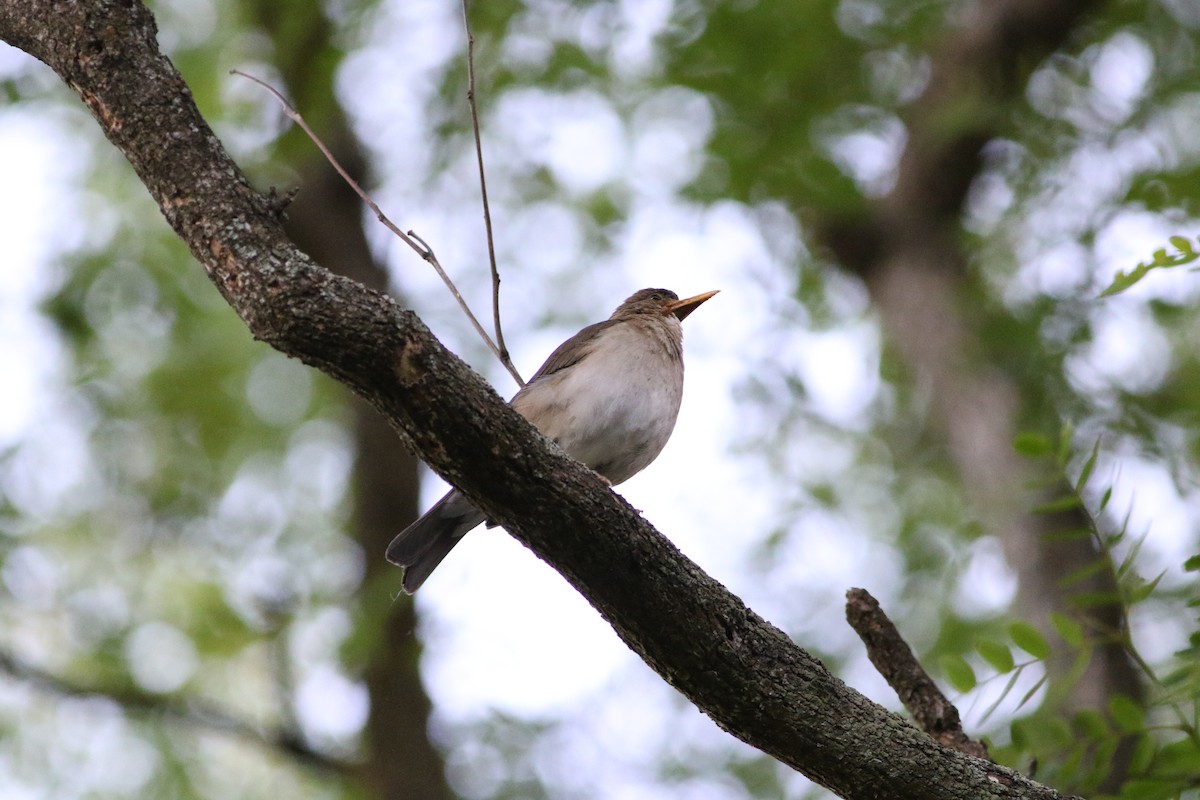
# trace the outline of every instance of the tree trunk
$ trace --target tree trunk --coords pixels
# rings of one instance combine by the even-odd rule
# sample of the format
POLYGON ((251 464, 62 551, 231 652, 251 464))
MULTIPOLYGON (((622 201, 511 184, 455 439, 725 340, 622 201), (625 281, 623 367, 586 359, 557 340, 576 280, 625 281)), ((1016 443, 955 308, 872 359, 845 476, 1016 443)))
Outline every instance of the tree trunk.
MULTIPOLYGON (((449 800, 453 795, 445 779, 443 758, 427 736, 431 704, 420 681, 416 610, 410 598, 391 599, 399 592, 400 572, 383 560, 382 553, 395 533, 417 517, 419 499, 418 460, 399 442, 383 417, 360 397, 346 393, 355 439, 351 533, 364 548, 366 569, 359 601, 363 625, 378 627, 377 644, 362 670, 371 702, 366 732, 368 759, 362 771, 378 797, 394 800, 449 800)), ((312 144, 295 150, 309 155, 299 167, 299 191, 287 209, 286 232, 303 251, 332 270, 380 292, 389 290, 388 271, 373 259, 365 234, 361 200, 312 144)), ((365 181, 366 161, 332 89, 337 59, 317 56, 334 54, 332 27, 319 6, 308 7, 307 26, 299 27, 293 14, 285 32, 280 29, 282 18, 275 4, 247 0, 246 6, 273 41, 277 64, 290 97, 318 97, 322 112, 314 128, 338 161, 359 182, 365 181)))

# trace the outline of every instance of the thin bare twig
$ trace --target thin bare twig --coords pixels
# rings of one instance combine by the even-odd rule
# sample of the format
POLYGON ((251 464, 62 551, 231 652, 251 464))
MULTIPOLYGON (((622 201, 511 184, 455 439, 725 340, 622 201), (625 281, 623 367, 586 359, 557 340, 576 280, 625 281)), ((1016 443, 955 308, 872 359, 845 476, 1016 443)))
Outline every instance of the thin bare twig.
POLYGON ((416 252, 419 256, 433 267, 478 333, 520 386, 526 385, 507 356, 482 326, 438 260, 432 248, 410 232, 406 233, 401 230, 387 217, 369 194, 348 174, 325 144, 306 122, 303 117, 277 89, 260 79, 234 68, 231 73, 248 79, 266 89, 280 102, 287 116, 304 131, 342 178, 374 213, 378 221, 416 252))
POLYGON ((855 588, 847 592, 846 615, 848 622, 864 642, 871 662, 894 690, 922 730, 942 744, 979 758, 990 759, 985 745, 968 737, 963 730, 958 710, 944 695, 928 675, 875 598, 867 590, 855 588))
MULTIPOLYGON (((464 26, 467 42, 468 103, 470 107, 478 169, 483 214, 493 289, 493 311, 495 334, 501 360, 515 376, 502 331, 499 298, 500 280, 495 253, 494 237, 487 191, 484 162, 476 96, 476 86, 474 62, 474 51, 475 39, 470 25, 469 14, 470 0, 462 0, 464 26)), ((525 383, 517 376, 518 383, 523 387, 525 383)))

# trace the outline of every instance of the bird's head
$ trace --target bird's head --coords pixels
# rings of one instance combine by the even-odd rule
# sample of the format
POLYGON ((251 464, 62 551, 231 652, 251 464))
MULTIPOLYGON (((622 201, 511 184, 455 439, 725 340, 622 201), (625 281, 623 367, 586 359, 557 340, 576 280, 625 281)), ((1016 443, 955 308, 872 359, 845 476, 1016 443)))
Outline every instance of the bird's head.
POLYGON ((715 295, 719 290, 710 291, 680 300, 674 292, 664 289, 648 288, 637 291, 623 302, 614 313, 614 317, 631 315, 656 313, 664 316, 672 314, 681 321, 701 304, 715 295))

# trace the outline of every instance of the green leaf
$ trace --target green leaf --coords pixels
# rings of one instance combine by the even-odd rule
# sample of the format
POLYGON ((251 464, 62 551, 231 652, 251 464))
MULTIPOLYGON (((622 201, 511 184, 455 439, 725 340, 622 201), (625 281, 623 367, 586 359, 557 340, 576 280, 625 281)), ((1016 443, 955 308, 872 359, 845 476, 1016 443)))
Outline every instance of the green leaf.
POLYGON ((1094 469, 1098 457, 1100 442, 1098 438, 1093 447, 1090 455, 1083 467, 1080 476, 1075 485, 1076 493, 1081 493, 1089 480, 1094 469))
POLYGON ((1179 236, 1172 236, 1168 238, 1169 243, 1177 249, 1182 255, 1187 256, 1196 257, 1191 240, 1185 237, 1179 236))
POLYGON ((1032 698, 1046 683, 1048 679, 1048 675, 1044 674, 1039 679, 1027 692, 1013 710, 1014 713, 1028 703, 1032 698))
POLYGON ((980 720, 980 724, 986 722, 991 716, 1007 698, 1024 670, 1023 666, 1014 669, 1005 686, 997 698, 984 712, 980 720))
POLYGON ((960 655, 944 655, 938 660, 944 676, 958 692, 968 692, 977 685, 977 679, 974 670, 960 655))
POLYGON ((1141 262, 1130 272, 1119 271, 1110 285, 1101 293, 1100 297, 1108 297, 1124 291, 1137 283, 1151 270, 1157 268, 1170 268, 1188 264, 1200 258, 1200 253, 1196 252, 1190 240, 1185 237, 1173 236, 1168 240, 1176 249, 1175 253, 1169 254, 1165 248, 1154 249, 1150 263, 1141 262))
POLYGON ((1156 763, 1156 769, 1162 773, 1170 773, 1182 775, 1193 775, 1200 774, 1200 752, 1195 741, 1185 738, 1165 745, 1160 749, 1159 758, 1156 763))
POLYGON ((1094 608, 1121 602, 1121 597, 1117 591, 1097 591, 1095 592, 1087 592, 1072 594, 1069 600, 1070 605, 1076 608, 1094 608))
POLYGON ((1128 591, 1127 605, 1133 605, 1143 601, 1151 596, 1165 576, 1167 571, 1165 570, 1148 582, 1137 585, 1128 591))
POLYGON ((1029 457, 1040 457, 1052 452, 1052 446, 1048 438, 1037 432, 1021 432, 1015 437, 1013 443, 1014 450, 1020 454, 1029 457))
POLYGON ((1056 461, 1060 466, 1066 465, 1071 453, 1071 445, 1075 437, 1075 429, 1073 424, 1068 421, 1063 424, 1059 437, 1058 451, 1056 455, 1056 461))
POLYGON ((1085 640, 1084 632, 1081 625, 1071 617, 1059 612, 1052 612, 1050 616, 1051 622, 1059 636, 1069 645, 1076 648, 1083 647, 1085 640))
POLYGON ((1012 670, 1015 665, 1013 656, 1008 646, 1000 643, 988 640, 980 640, 975 643, 976 652, 991 666, 999 673, 1004 674, 1012 670))
POLYGON ((1153 760, 1156 750, 1155 742, 1151 736, 1143 734, 1138 738, 1131 755, 1129 769, 1134 774, 1145 772, 1149 767, 1153 760))
POLYGON ((1200 554, 1197 554, 1186 559, 1183 565, 1184 571, 1193 572, 1200 571, 1200 554))
POLYGON ((1058 748, 1068 748, 1079 743, 1078 738, 1066 719, 1059 717, 1045 717, 1041 720, 1042 726, 1041 732, 1043 741, 1049 743, 1058 748))
POLYGON ((1077 569, 1060 579, 1060 585, 1066 587, 1091 577, 1100 572, 1110 568, 1111 564, 1109 560, 1103 558, 1099 558, 1091 563, 1077 569))
POLYGON ((1126 695, 1116 694, 1110 699, 1109 706, 1110 715, 1122 732, 1127 733, 1134 733, 1143 731, 1145 727, 1144 710, 1142 706, 1126 695))
POLYGON ((1100 293, 1099 298, 1110 297, 1125 291, 1137 283, 1154 267, 1150 264, 1139 263, 1131 272, 1118 271, 1111 284, 1100 293))
POLYGON ((1039 514, 1050 514, 1073 509, 1082 505, 1080 498, 1075 493, 1069 493, 1034 508, 1032 513, 1039 514))
POLYGON ((1108 721, 1101 713, 1093 709, 1085 709, 1076 714, 1073 721, 1077 730, 1087 738, 1097 742, 1111 737, 1111 731, 1108 721))
MULTIPOLYGON (((1160 679, 1161 684, 1168 689, 1178 687, 1193 680, 1194 672, 1193 668, 1189 665, 1175 669, 1160 679)), ((1185 650, 1175 654, 1179 656, 1186 656, 1190 654, 1185 650)))
POLYGON ((1132 778, 1121 786, 1120 800, 1177 800, 1184 787, 1175 785, 1175 781, 1154 776, 1150 778, 1132 778))
POLYGON ((1050 648, 1045 638, 1033 626, 1023 622, 1014 622, 1008 628, 1009 634, 1013 640, 1014 644, 1032 656, 1037 659, 1046 659, 1050 653, 1050 648))

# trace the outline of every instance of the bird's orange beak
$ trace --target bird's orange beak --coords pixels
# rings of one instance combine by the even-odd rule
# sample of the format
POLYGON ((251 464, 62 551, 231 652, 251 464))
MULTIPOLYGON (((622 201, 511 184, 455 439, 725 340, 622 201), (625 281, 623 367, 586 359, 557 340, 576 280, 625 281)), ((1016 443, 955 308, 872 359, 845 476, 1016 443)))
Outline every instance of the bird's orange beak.
POLYGON ((664 314, 672 313, 681 321, 685 318, 701 304, 717 294, 720 290, 714 290, 672 302, 664 306, 664 314))

